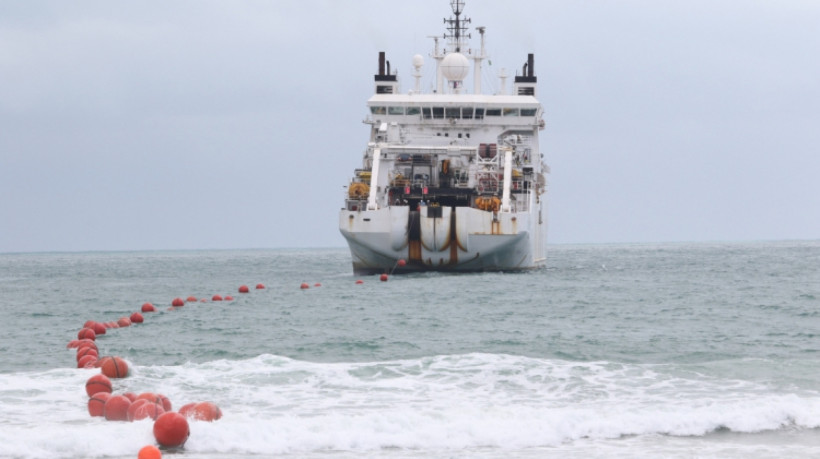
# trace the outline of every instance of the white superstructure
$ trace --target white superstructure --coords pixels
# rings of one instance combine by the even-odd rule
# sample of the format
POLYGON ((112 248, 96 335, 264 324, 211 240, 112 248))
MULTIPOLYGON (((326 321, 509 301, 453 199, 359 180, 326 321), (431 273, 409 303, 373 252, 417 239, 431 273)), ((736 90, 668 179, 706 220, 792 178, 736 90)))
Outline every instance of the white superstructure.
POLYGON ((370 126, 370 137, 363 160, 346 189, 345 204, 340 213, 339 226, 350 247, 354 271, 358 273, 381 273, 391 271, 462 271, 519 270, 537 267, 543 264, 547 223, 545 202, 547 166, 542 162, 538 133, 544 126, 542 107, 536 98, 536 82, 533 54, 529 54, 520 75, 516 76, 511 93, 507 95, 505 77, 501 75, 501 92, 491 95, 481 93, 481 65, 487 57, 484 48, 484 27, 477 27, 481 37, 481 49, 466 49, 466 26, 470 20, 460 17, 464 4, 463 0, 451 0, 454 18, 447 20, 449 34, 443 35, 448 44, 441 50, 437 36, 432 56, 436 63, 436 89, 431 93, 421 93, 420 86, 423 57, 413 56, 414 85, 412 90, 400 94, 399 82, 383 52, 379 53, 379 72, 375 77, 375 94, 367 102, 369 113, 365 123, 370 126), (470 92, 463 86, 472 69, 474 89, 470 92))

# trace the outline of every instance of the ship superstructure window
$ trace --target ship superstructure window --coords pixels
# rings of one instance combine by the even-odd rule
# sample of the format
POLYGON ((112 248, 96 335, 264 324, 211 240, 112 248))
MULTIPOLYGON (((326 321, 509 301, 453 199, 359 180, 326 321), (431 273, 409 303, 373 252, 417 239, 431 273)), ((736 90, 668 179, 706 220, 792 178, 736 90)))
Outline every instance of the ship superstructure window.
POLYGON ((386 107, 382 106, 371 106, 370 109, 371 109, 371 113, 375 115, 382 115, 386 114, 386 107))
POLYGON ((388 109, 388 114, 391 115, 404 115, 404 107, 402 106, 389 106, 388 109))
POLYGON ((535 116, 537 111, 535 108, 529 109, 522 108, 520 111, 520 114, 522 117, 527 116, 535 116))
POLYGON ((517 108, 504 108, 503 111, 503 116, 518 116, 519 114, 519 109, 517 108))
POLYGON ((483 119, 486 113, 487 116, 502 116, 502 109, 491 109, 468 107, 406 107, 406 115, 416 115, 420 113, 424 119, 483 119))

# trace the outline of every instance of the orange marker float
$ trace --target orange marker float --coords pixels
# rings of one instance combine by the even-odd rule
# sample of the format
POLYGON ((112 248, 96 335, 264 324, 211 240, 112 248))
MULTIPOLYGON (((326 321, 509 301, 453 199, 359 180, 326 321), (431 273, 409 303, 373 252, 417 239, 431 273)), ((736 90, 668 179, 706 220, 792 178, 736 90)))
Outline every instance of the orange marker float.
POLYGON ((85 355, 78 360, 77 364, 77 368, 93 368, 98 360, 96 355, 85 355))
POLYGON ((92 395, 88 402, 88 409, 90 416, 95 417, 104 417, 104 406, 106 402, 112 395, 108 392, 100 392, 92 395))
POLYGON ((106 333, 106 328, 104 324, 99 322, 94 322, 92 326, 88 328, 92 328, 97 336, 102 335, 106 333))
POLYGON ((138 459, 162 459, 162 454, 160 450, 155 446, 151 445, 147 445, 140 449, 138 455, 138 459))
POLYGON ((211 402, 201 402, 194 405, 191 415, 194 419, 211 422, 221 419, 222 415, 221 409, 215 404, 211 402))
POLYGON ((155 438, 160 446, 170 448, 181 447, 188 439, 190 432, 188 423, 184 416, 175 412, 166 412, 158 417, 154 424, 153 431, 155 438))
POLYGON ((123 359, 119 357, 112 357, 108 356, 100 359, 100 367, 103 374, 110 378, 124 378, 128 375, 129 369, 127 362, 123 359))
POLYGON ((115 421, 128 421, 127 413, 131 402, 129 399, 121 395, 114 395, 105 402, 104 409, 104 416, 106 420, 115 421))
POLYGON ((96 334, 92 328, 86 328, 88 327, 81 329, 78 333, 78 339, 81 340, 85 339, 94 340, 96 339, 96 334))
POLYGON ((103 392, 108 393, 112 393, 112 384, 110 379, 106 376, 102 374, 97 374, 88 379, 85 386, 87 394, 91 397, 95 394, 103 392))

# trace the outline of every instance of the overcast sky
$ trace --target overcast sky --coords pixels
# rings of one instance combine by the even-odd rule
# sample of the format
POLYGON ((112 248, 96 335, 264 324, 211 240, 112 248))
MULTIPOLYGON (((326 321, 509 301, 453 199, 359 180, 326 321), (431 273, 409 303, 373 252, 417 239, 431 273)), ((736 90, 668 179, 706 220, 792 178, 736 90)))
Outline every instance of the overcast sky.
MULTIPOLYGON (((425 56, 424 88, 434 84, 431 35, 444 33, 442 19, 450 14, 448 0, 264 1, 0 1, 0 252, 345 246, 336 223, 351 170, 360 166, 367 139, 365 100, 372 94, 378 51, 385 50, 406 91, 412 87, 412 55, 425 56)), ((820 2, 815 0, 467 1, 465 12, 475 26, 486 26, 491 65, 484 69, 486 88, 503 67, 513 75, 532 51, 547 125, 541 136, 542 151, 553 172, 549 176, 549 243, 577 243, 820 239, 820 2)))

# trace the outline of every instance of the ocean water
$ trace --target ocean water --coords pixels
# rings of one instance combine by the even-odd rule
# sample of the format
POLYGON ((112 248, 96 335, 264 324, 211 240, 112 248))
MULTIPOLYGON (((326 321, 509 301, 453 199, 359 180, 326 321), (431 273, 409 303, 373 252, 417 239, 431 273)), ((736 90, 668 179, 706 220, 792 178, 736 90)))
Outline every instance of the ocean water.
POLYGON ((160 392, 169 397, 175 409, 189 402, 211 400, 220 406, 225 416, 216 422, 190 421, 191 435, 183 450, 165 454, 180 459, 299 457, 331 459, 361 457, 413 458, 600 457, 820 457, 820 241, 788 242, 550 246, 547 268, 525 273, 392 275, 386 283, 371 275, 356 285, 346 249, 86 253, 0 254, 0 458, 135 458, 142 445, 153 444, 152 421, 112 422, 88 416, 84 382, 99 370, 77 369, 74 350, 66 348, 86 320, 113 321, 139 310, 143 302, 153 302, 160 311, 145 314, 145 323, 109 331, 97 339, 101 354, 122 356, 131 364, 130 376, 113 382, 115 392, 160 392), (235 301, 194 303, 170 310, 173 297, 208 297, 231 294, 235 301), (251 287, 250 294, 236 292, 242 283, 251 287))

